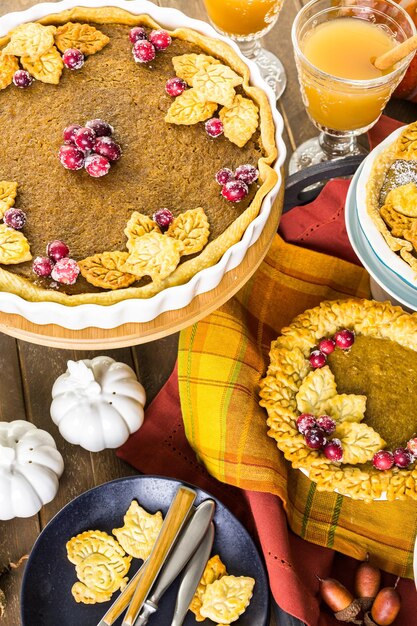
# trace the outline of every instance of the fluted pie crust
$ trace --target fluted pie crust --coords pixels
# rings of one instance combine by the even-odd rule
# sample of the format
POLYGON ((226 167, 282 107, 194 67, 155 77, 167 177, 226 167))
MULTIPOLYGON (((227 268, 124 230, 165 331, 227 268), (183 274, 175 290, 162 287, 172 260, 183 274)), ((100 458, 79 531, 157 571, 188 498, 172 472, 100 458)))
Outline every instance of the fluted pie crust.
POLYGON ((305 470, 311 480, 315 482, 319 491, 335 491, 353 498, 369 501, 382 498, 390 500, 410 498, 417 499, 417 468, 415 463, 408 469, 395 468, 379 472, 370 462, 357 465, 332 462, 320 452, 307 447, 304 438, 297 429, 296 420, 299 414, 296 397, 302 383, 312 370, 308 358, 312 350, 322 338, 331 336, 342 328, 349 328, 359 335, 390 340, 417 352, 417 314, 407 314, 399 307, 373 301, 349 299, 345 300, 322 302, 319 306, 309 310, 296 317, 290 325, 282 330, 282 335, 272 343, 270 353, 270 364, 265 378, 261 381, 260 404, 267 409, 268 416, 267 423, 269 427, 268 435, 276 441, 278 447, 293 467, 305 470))
MULTIPOLYGON (((242 212, 240 216, 217 237, 208 243, 200 254, 178 266, 173 273, 161 282, 152 282, 142 286, 95 293, 85 293, 69 295, 61 292, 41 288, 22 277, 0 267, 0 290, 13 293, 31 301, 49 301, 71 306, 82 304, 93 304, 109 305, 126 299, 137 298, 149 298, 166 288, 184 284, 198 272, 217 263, 225 252, 229 248, 240 240, 249 225, 259 213, 264 197, 276 185, 278 178, 277 173, 271 167, 277 157, 277 150, 275 140, 275 128, 268 98, 262 90, 249 84, 250 76, 249 69, 231 47, 222 41, 210 38, 190 29, 183 28, 170 31, 171 36, 196 44, 204 51, 216 57, 229 66, 243 78, 242 89, 255 102, 259 109, 259 121, 260 141, 264 155, 258 161, 260 186, 250 205, 242 212)), ((149 15, 134 15, 122 9, 114 7, 88 8, 76 7, 56 14, 52 14, 38 21, 44 25, 57 25, 73 22, 104 24, 116 23, 130 26, 141 25, 154 29, 161 28, 149 15)), ((0 49, 8 43, 10 37, 2 37, 0 41, 0 49)), ((101 252, 98 242, 97 253, 101 252)))

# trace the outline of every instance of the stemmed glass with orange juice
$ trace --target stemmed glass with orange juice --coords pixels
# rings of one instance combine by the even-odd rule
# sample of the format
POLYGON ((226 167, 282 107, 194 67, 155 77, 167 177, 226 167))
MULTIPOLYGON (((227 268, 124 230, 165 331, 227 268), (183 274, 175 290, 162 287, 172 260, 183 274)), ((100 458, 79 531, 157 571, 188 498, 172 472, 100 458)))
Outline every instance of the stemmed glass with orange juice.
POLYGON ((280 60, 272 53, 261 46, 260 40, 276 23, 282 4, 284 0, 204 0, 208 16, 210 21, 217 31, 229 37, 238 43, 244 55, 253 60, 257 63, 264 78, 273 90, 278 99, 286 87, 286 76, 284 68, 280 60))
POLYGON ((375 124, 391 94, 402 78, 415 52, 385 71, 377 69, 373 63, 374 59, 416 33, 415 27, 410 17, 403 8, 391 0, 311 0, 297 15, 292 28, 292 37, 303 101, 310 119, 321 132, 318 138, 311 139, 300 146, 293 155, 290 162, 290 173, 319 162, 359 153, 364 150, 357 145, 357 136, 365 132, 375 124))

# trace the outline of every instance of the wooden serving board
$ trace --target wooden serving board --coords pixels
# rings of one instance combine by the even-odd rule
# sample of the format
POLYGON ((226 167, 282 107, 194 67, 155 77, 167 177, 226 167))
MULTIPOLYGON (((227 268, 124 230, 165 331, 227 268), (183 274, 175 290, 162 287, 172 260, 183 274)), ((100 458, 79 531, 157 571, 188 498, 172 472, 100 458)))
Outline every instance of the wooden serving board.
POLYGON ((16 314, 0 313, 0 331, 16 338, 41 345, 58 348, 86 350, 112 349, 141 344, 162 338, 178 331, 196 322, 217 309, 228 300, 244 285, 257 269, 267 253, 277 229, 283 206, 283 185, 271 210, 270 216, 259 238, 248 250, 241 264, 236 269, 228 271, 216 288, 195 297, 188 306, 178 310, 165 312, 153 320, 145 323, 128 323, 112 329, 103 329, 92 327, 81 330, 70 330, 54 324, 37 325, 16 314))

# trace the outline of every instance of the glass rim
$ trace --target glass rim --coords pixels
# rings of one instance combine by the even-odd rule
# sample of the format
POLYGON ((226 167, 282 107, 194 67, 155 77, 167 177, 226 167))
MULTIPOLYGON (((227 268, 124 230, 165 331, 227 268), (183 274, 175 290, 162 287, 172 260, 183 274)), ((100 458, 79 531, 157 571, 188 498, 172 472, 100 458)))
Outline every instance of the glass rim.
MULTIPOLYGON (((383 85, 396 74, 406 69, 417 51, 412 52, 403 59, 396 68, 387 74, 379 77, 368 79, 352 79, 337 77, 322 70, 309 61, 302 51, 298 43, 296 31, 301 15, 309 9, 313 5, 321 1, 319 0, 310 0, 298 13, 295 18, 291 30, 291 36, 292 42, 296 55, 300 57, 304 63, 322 78, 326 80, 330 79, 335 83, 357 87, 361 87, 365 86, 370 87, 383 85)), ((411 27, 412 35, 417 34, 416 26, 411 17, 403 7, 393 0, 376 0, 381 3, 383 2, 399 11, 406 19, 411 27)), ((371 8, 370 5, 362 4, 360 1, 359 4, 351 4, 352 8, 371 8)), ((337 6, 332 7, 329 3, 329 9, 338 8, 337 6)))

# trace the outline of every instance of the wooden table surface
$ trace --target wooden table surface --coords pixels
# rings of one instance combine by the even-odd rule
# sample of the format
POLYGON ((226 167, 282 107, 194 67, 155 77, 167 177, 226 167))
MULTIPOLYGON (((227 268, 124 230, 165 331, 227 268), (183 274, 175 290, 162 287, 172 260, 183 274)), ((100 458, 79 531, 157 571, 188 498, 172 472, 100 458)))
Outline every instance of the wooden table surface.
MULTIPOLYGON (((49 415, 52 383, 65 370, 67 359, 89 358, 98 353, 68 351, 37 346, 0 334, 0 421, 26 419, 38 426, 47 430, 53 435, 65 460, 65 470, 57 497, 36 516, 26 520, 20 519, 0 523, 0 571, 10 561, 16 561, 30 550, 39 533, 52 517, 69 501, 89 488, 119 477, 135 474, 135 470, 117 458, 113 451, 92 454, 78 447, 71 446, 61 438, 49 415)), ((317 134, 315 129, 308 119, 301 101, 290 39, 290 28, 295 15, 302 5, 301 0, 286 0, 277 25, 265 38, 266 47, 278 54, 287 69, 288 81, 286 92, 277 104, 285 122, 285 139, 289 153, 303 141, 317 134)), ((134 368, 147 392, 148 401, 152 400, 167 378, 175 362, 178 336, 172 335, 161 340, 135 347, 117 350, 106 353, 118 360, 126 362, 134 368)), ((0 620, 2 626, 16 626, 20 625, 19 592, 23 567, 1 577, 1 586, 8 597, 8 607, 4 618, 0 620)), ((207 19, 202 0, 158 0, 156 4, 177 8, 193 17, 207 19)), ((406 122, 415 120, 417 111, 415 105, 393 102, 388 106, 388 113, 406 122)), ((32 0, 1 0, 0 5, 0 16, 10 11, 25 9, 38 2, 32 0)), ((272 623, 281 626, 301 623, 283 615, 272 618, 272 623)))

